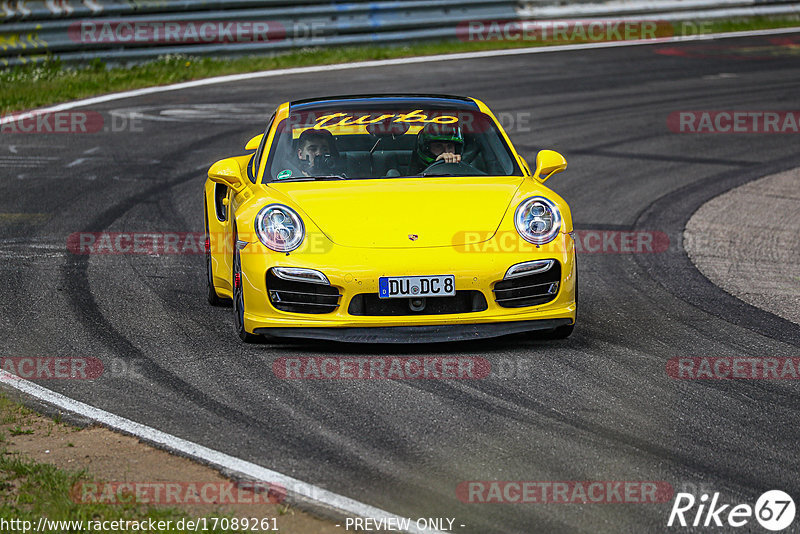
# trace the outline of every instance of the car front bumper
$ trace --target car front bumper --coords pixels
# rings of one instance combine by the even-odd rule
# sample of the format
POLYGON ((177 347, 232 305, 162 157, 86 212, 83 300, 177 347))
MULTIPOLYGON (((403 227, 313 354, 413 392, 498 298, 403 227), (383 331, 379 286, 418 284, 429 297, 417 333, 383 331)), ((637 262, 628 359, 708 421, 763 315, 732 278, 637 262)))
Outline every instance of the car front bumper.
POLYGON ((245 329, 249 332, 280 337, 296 337, 368 342, 413 342, 444 341, 485 338, 533 330, 548 330, 575 322, 576 313, 575 290, 575 255, 574 242, 569 234, 562 233, 552 242, 540 247, 508 250, 492 248, 440 247, 389 249, 352 248, 333 245, 300 253, 280 254, 268 250, 259 242, 251 242, 241 251, 242 279, 245 329), (480 291, 486 299, 487 308, 482 311, 433 315, 418 314, 398 315, 353 315, 348 311, 351 300, 358 294, 378 293, 378 278, 383 276, 455 275, 456 290, 480 291), (280 311, 271 304, 267 291, 266 272, 274 266, 315 269, 323 273, 342 296, 338 307, 333 312, 317 314, 280 311), (502 281, 509 267, 516 264, 539 259, 556 259, 560 263, 561 273, 558 291, 554 299, 544 304, 517 308, 507 308, 496 304, 492 290, 497 282, 502 281))

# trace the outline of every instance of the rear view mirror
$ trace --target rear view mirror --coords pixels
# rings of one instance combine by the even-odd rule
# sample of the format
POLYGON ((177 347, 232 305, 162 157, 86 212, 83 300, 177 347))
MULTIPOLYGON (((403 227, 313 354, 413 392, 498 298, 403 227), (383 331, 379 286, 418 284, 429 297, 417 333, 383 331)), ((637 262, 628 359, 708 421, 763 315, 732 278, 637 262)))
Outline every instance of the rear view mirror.
POLYGON ((245 147, 245 151, 253 151, 257 150, 260 144, 264 134, 259 134, 248 141, 245 147))
POLYGON ((386 137, 398 137, 404 134, 409 130, 410 126, 408 123, 401 122, 399 123, 391 121, 393 116, 388 117, 390 118, 377 122, 370 123, 366 126, 366 130, 372 135, 379 138, 386 137))
POLYGON ((208 176, 211 181, 227 186, 237 192, 243 189, 244 183, 240 167, 236 159, 229 158, 218 161, 212 165, 208 172, 208 176))
POLYGON ((533 178, 542 183, 543 183, 553 175, 566 169, 567 163, 565 159, 560 153, 550 150, 542 150, 537 154, 536 163, 536 169, 533 178))

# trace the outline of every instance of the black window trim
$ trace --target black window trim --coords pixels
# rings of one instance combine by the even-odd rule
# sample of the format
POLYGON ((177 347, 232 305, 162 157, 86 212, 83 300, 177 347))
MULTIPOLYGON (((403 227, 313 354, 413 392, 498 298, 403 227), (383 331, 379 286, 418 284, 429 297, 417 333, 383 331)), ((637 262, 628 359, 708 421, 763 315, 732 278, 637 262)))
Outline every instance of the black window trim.
POLYGON ((260 163, 268 136, 273 125, 276 114, 274 112, 268 123, 258 148, 251 159, 248 168, 248 177, 252 184, 256 184, 257 180, 257 174, 260 167, 260 163))

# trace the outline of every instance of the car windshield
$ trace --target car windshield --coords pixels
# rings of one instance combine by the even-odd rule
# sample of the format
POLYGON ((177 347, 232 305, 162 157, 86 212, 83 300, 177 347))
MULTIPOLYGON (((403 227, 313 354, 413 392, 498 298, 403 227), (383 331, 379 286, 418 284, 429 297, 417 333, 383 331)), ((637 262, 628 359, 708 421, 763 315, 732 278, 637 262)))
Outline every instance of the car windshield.
POLYGON ((442 176, 523 175, 511 151, 490 117, 476 110, 423 108, 410 106, 399 109, 332 108, 309 111, 292 111, 289 117, 278 124, 269 154, 263 182, 298 181, 442 176))

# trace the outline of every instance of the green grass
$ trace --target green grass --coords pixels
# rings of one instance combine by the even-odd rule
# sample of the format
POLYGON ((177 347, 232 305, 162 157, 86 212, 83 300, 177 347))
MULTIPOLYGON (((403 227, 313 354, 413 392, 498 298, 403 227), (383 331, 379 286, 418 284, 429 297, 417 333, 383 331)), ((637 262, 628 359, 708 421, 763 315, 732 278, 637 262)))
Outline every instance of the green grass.
MULTIPOLYGON (((85 471, 65 471, 51 465, 26 459, 2 445, 7 442, 6 435, 0 431, 0 519, 30 521, 35 526, 41 516, 52 520, 81 521, 145 520, 151 518, 155 521, 170 520, 174 523, 183 518, 196 519, 175 508, 152 507, 133 502, 117 504, 76 502, 71 495, 76 484, 94 482, 85 471)), ((0 393, 0 421, 6 425, 14 425, 9 431, 11 435, 32 434, 33 430, 24 430, 20 427, 36 414, 0 393)), ((158 531, 178 533, 186 532, 173 527, 172 529, 158 531)), ((76 529, 65 528, 58 532, 82 532, 76 529)), ((207 531, 221 534, 230 530, 216 529, 207 531)), ((285 513, 285 508, 278 508, 277 513, 285 513)), ((232 517, 228 514, 222 514, 215 517, 232 517)))
POLYGON ((9 399, 6 395, 0 394, 0 424, 12 424, 19 425, 28 423, 31 417, 35 415, 35 413, 27 408, 9 399))
MULTIPOLYGON (((148 507, 134 503, 112 504, 102 503, 84 503, 76 502, 70 497, 72 488, 78 483, 91 481, 84 471, 67 472, 50 465, 27 460, 4 449, 0 449, 0 519, 29 521, 35 526, 42 516, 54 521, 98 521, 131 520, 140 521, 150 519, 176 522, 187 516, 177 509, 148 507)), ((184 529, 177 529, 174 524, 171 529, 158 531, 180 533, 188 531, 184 529)), ((83 532, 75 528, 64 528, 58 532, 83 532)), ((217 529, 207 531, 221 534, 230 530, 217 529)))
MULTIPOLYGON (((0 113, 8 113, 101 94, 144 87, 168 84, 220 75, 295 67, 479 50, 517 48, 521 46, 542 46, 548 44, 540 41, 494 41, 472 42, 448 41, 441 42, 418 43, 405 46, 370 46, 303 49, 282 54, 219 59, 210 57, 166 56, 150 62, 126 67, 108 68, 102 61, 96 60, 89 65, 78 68, 63 66, 56 60, 16 67, 0 71, 0 113)), ((675 34, 692 33, 707 33, 800 26, 799 17, 783 17, 775 18, 757 17, 745 19, 714 21, 698 26, 685 26, 681 23, 675 24, 675 34)))

